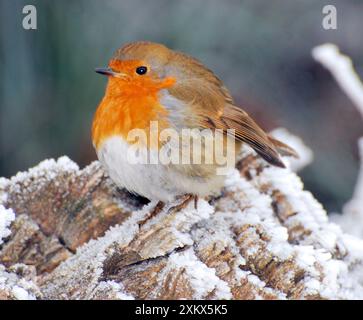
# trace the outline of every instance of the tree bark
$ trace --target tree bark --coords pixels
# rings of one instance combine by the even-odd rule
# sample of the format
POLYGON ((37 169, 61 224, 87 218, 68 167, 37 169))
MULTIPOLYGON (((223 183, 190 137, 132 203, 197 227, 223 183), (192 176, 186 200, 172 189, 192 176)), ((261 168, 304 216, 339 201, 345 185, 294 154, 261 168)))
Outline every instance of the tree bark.
POLYGON ((10 227, 11 233, 0 247, 0 279, 0 299, 32 298, 45 299, 286 299, 304 299, 356 298, 363 297, 362 280, 363 241, 342 233, 338 226, 329 222, 325 211, 309 192, 305 191, 299 178, 288 169, 273 168, 265 164, 250 151, 244 151, 236 169, 228 176, 225 187, 219 196, 199 200, 196 210, 192 203, 182 210, 174 208, 176 202, 161 208, 116 187, 97 161, 82 170, 66 157, 55 160, 46 160, 36 167, 9 179, 0 179, 0 198, 4 207, 13 209, 17 216, 10 227))

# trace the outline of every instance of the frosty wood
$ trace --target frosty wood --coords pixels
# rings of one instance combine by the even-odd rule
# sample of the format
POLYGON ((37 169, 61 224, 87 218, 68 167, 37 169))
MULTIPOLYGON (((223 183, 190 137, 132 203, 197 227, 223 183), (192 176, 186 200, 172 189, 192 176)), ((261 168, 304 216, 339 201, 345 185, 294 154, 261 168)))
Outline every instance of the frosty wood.
POLYGON ((13 209, 16 216, 10 227, 11 234, 6 236, 0 251, 0 263, 4 264, 4 283, 0 283, 0 297, 15 300, 18 286, 28 293, 19 296, 49 299, 239 299, 357 298, 363 297, 362 278, 363 242, 343 233, 339 227, 329 222, 325 211, 309 192, 304 191, 300 179, 292 171, 272 168, 260 161, 249 148, 242 153, 236 170, 230 174, 221 196, 208 201, 200 200, 197 211, 192 205, 181 211, 167 213, 168 207, 161 211, 154 203, 144 203, 113 185, 97 161, 82 170, 64 156, 57 161, 47 160, 25 173, 21 173, 9 180, 0 179, 0 198, 4 207, 13 209))

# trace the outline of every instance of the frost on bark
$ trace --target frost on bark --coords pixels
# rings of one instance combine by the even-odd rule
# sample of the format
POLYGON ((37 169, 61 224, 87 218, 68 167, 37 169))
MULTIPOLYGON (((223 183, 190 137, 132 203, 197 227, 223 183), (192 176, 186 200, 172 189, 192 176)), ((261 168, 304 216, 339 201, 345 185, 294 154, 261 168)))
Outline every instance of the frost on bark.
POLYGON ((153 202, 147 203, 114 186, 97 161, 82 170, 66 157, 56 160, 47 160, 27 172, 18 174, 9 180, 0 179, 0 240, 0 285, 0 298, 7 299, 31 298, 46 299, 269 299, 296 299, 363 298, 363 241, 341 232, 341 228, 330 222, 324 209, 303 186, 297 175, 289 169, 281 169, 268 166, 251 151, 243 151, 235 171, 231 172, 220 196, 200 201, 196 210, 192 204, 181 210, 170 209, 175 203, 161 210, 153 202))

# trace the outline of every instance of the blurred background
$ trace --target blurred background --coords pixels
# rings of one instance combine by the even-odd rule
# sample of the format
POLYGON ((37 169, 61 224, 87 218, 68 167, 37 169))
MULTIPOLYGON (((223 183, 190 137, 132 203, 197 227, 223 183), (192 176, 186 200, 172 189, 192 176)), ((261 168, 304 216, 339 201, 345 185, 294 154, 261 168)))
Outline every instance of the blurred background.
POLYGON ((312 60, 311 50, 314 46, 332 41, 353 59, 357 71, 363 78, 363 1, 357 0, 324 1, 310 0, 274 0, 220 1, 185 0, 181 1, 159 0, 148 1, 90 0, 65 1, 37 0, 0 0, 0 176, 9 177, 36 164, 45 158, 58 157, 65 154, 83 167, 96 158, 90 139, 90 129, 93 114, 104 92, 106 79, 94 73, 94 67, 105 66, 115 50, 125 42, 139 40, 157 41, 195 56, 216 72, 229 88, 239 105, 243 106, 264 128, 269 130, 280 126, 301 137, 314 151, 315 161, 300 173, 307 188, 331 211, 340 211, 342 206, 351 196, 358 170, 357 138, 363 135, 362 119, 352 104, 325 69, 312 60), (331 3, 337 7, 337 30, 324 30, 322 26, 322 7, 331 3), (22 26, 22 8, 29 3, 35 5, 37 10, 37 30, 24 30, 22 26))

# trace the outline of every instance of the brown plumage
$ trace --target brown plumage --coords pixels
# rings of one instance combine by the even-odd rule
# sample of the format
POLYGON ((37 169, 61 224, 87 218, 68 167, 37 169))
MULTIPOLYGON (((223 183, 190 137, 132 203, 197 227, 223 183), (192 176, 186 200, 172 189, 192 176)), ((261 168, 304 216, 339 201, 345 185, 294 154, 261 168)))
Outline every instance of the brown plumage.
MULTIPOLYGON (((285 155, 297 157, 296 152, 290 147, 278 140, 271 137, 263 131, 249 115, 243 110, 235 105, 234 101, 231 95, 220 79, 209 69, 196 59, 183 53, 171 51, 170 55, 162 54, 163 60, 166 61, 164 66, 168 65, 172 69, 182 70, 183 74, 181 81, 177 81, 175 85, 168 90, 173 96, 189 105, 191 117, 189 124, 191 127, 198 126, 205 128, 226 130, 231 129, 235 129, 235 137, 238 141, 247 143, 263 158, 269 163, 281 167, 285 167, 279 156, 278 151, 285 155)), ((164 52, 164 48, 160 51, 164 52)))
POLYGON ((157 121, 161 128, 172 128, 180 132, 183 128, 220 129, 227 133, 227 129, 233 129, 237 148, 243 143, 249 144, 263 159, 276 166, 285 167, 278 154, 297 156, 293 149, 265 133, 246 112, 237 106, 228 90, 213 72, 196 59, 186 54, 171 50, 160 44, 148 42, 134 42, 123 46, 117 51, 106 69, 97 69, 97 72, 110 76, 106 92, 96 113, 93 125, 93 141, 99 157, 116 183, 150 199, 168 200, 176 196, 188 193, 204 196, 217 191, 222 187, 224 178, 218 177, 215 170, 219 165, 215 160, 212 164, 201 163, 160 165, 156 167, 146 165, 135 167, 126 162, 127 143, 126 138, 130 130, 134 128, 148 130, 151 121, 157 121))

